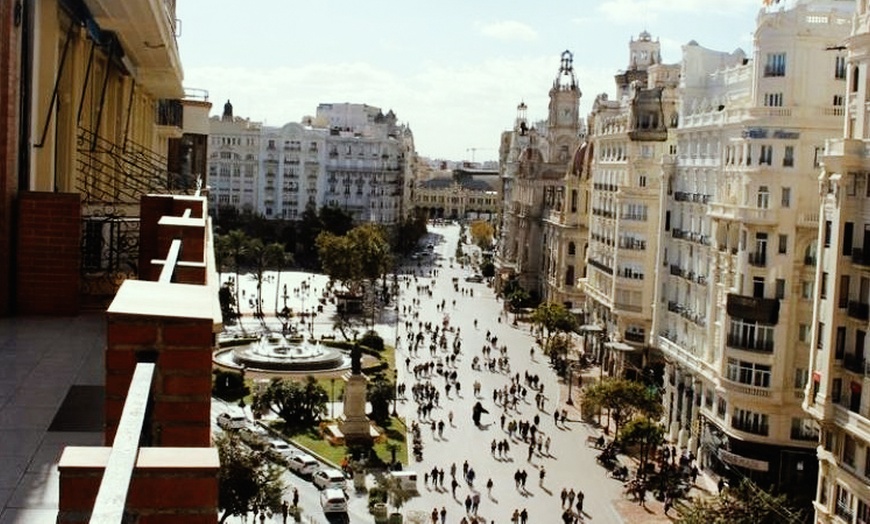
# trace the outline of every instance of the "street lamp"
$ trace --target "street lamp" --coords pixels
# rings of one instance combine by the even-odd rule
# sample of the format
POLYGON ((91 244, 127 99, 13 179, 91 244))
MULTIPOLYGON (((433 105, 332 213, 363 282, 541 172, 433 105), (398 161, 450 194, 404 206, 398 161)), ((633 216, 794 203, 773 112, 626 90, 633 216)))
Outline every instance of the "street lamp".
POLYGON ((334 420, 334 408, 335 398, 334 394, 335 384, 335 378, 333 377, 334 378, 330 378, 331 387, 331 391, 330 398, 331 399, 330 406, 330 419, 334 420))
POLYGON ((569 379, 569 385, 568 398, 566 404, 574 406, 574 403, 572 394, 573 376, 573 371, 574 367, 572 362, 569 361, 567 364, 569 379))

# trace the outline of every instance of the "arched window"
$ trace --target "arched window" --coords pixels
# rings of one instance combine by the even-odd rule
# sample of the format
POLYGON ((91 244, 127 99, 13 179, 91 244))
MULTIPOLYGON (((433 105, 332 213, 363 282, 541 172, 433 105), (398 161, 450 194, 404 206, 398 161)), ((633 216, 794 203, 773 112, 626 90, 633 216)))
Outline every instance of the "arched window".
POLYGON ((576 250, 575 243, 573 242, 569 242, 568 247, 568 255, 574 255, 576 254, 576 250))

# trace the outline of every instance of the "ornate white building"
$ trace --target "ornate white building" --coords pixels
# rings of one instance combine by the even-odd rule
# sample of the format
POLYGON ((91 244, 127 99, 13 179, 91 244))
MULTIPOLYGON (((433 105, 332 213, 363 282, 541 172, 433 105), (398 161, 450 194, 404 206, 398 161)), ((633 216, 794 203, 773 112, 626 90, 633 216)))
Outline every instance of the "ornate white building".
POLYGON ((217 208, 227 206, 260 214, 266 218, 298 219, 309 204, 319 208, 325 205, 339 207, 352 215, 357 222, 370 222, 393 226, 412 212, 413 204, 415 150, 411 130, 398 122, 391 110, 385 116, 379 108, 363 104, 319 104, 315 117, 304 117, 302 123, 290 123, 280 128, 268 127, 232 116, 232 105, 227 102, 222 117, 211 118, 209 170, 212 200, 211 205, 217 208))
POLYGON ((818 262, 814 282, 815 306, 811 325, 812 335, 809 346, 809 370, 804 407, 822 427, 818 451, 818 481, 814 504, 816 523, 869 522, 870 518, 870 369, 867 364, 867 339, 870 297, 870 176, 870 116, 868 110, 870 59, 870 7, 866 1, 856 1, 857 11, 850 37, 836 43, 824 69, 816 68, 827 76, 833 71, 843 88, 838 109, 845 109, 845 118, 839 118, 842 138, 828 140, 822 161, 823 167, 816 198, 820 198, 818 236, 818 262), (840 45, 844 42, 848 53, 845 57, 840 45))
POLYGON ((723 53, 707 50, 692 42, 683 47, 681 98, 675 169, 666 183, 666 204, 659 257, 654 340, 666 359, 664 404, 670 438, 697 454, 702 465, 727 476, 752 478, 762 485, 801 495, 811 489, 815 481, 818 426, 800 409, 811 355, 812 298, 815 278, 819 163, 824 141, 841 130, 845 84, 844 53, 838 48, 849 33, 851 3, 837 0, 799 1, 763 8, 758 16, 751 60, 740 51, 723 53))

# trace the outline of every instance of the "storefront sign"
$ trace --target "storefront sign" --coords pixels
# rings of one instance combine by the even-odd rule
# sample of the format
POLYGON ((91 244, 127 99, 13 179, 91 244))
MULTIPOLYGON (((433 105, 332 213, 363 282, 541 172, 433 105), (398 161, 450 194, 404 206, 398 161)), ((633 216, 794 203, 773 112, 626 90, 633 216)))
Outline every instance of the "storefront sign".
POLYGON ((745 457, 720 449, 718 452, 719 458, 723 461, 733 465, 753 470, 767 472, 769 468, 769 463, 765 461, 761 461, 745 457))

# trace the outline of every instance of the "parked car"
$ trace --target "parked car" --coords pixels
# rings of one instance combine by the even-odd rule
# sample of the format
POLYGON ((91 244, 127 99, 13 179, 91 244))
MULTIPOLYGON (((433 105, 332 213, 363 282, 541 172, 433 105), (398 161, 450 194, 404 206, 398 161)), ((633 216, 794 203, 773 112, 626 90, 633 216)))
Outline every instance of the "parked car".
POLYGON ((482 276, 478 274, 464 278, 466 282, 476 283, 480 283, 484 280, 482 276))
POLYGON ((286 442, 274 439, 269 442, 268 450, 272 453, 280 457, 289 461, 294 455, 294 449, 286 442))
POLYGON ((303 453, 298 453, 287 458, 288 466, 289 469, 301 476, 312 476, 316 470, 319 469, 320 465, 316 459, 310 455, 303 453))
POLYGON ((238 433, 241 440, 250 446, 251 448, 261 450, 265 448, 268 443, 268 433, 257 425, 252 427, 245 427, 240 429, 238 433))
POLYGON ((228 413, 221 413, 217 418, 217 423, 219 427, 225 430, 237 430, 246 427, 246 418, 241 415, 232 415, 228 413))
POLYGON ((328 488, 322 491, 321 496, 321 505, 324 513, 338 513, 347 511, 348 495, 340 489, 328 488))
POLYGON ((315 486, 321 489, 326 489, 331 488, 344 490, 347 486, 346 478, 340 470, 333 468, 323 468, 315 472, 312 476, 312 481, 315 486))

